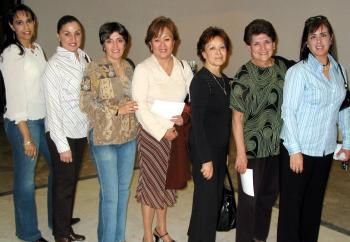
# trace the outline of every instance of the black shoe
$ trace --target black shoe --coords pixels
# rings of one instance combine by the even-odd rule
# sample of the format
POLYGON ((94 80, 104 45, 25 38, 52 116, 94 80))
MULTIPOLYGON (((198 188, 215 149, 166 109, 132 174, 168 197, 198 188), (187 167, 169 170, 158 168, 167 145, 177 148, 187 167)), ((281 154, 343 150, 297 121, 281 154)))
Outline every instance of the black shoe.
POLYGON ((77 224, 77 223, 81 221, 81 219, 77 217, 78 218, 72 218, 71 221, 71 225, 77 224))
MULTIPOLYGON (((167 231, 165 234, 160 236, 156 228, 155 228, 153 233, 155 240, 155 242, 158 242, 161 238, 162 240, 163 242, 164 240, 162 238, 168 235, 167 231)), ((171 242, 176 242, 176 241, 172 239, 171 242)))
POLYGON ((71 240, 69 241, 83 241, 87 238, 83 235, 81 235, 74 233, 73 229, 71 229, 70 235, 67 237, 71 240))
POLYGON ((71 239, 66 237, 56 237, 55 235, 55 242, 71 242, 71 239))
POLYGON ((33 242, 49 242, 47 240, 42 237, 41 238, 33 242))

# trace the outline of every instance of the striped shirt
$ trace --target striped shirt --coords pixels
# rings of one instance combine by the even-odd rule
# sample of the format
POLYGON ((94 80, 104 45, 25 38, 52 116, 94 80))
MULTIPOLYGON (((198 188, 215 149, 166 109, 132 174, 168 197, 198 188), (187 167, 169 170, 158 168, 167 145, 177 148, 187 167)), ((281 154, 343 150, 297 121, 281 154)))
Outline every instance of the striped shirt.
MULTIPOLYGON (((282 129, 281 137, 284 141, 284 144, 290 154, 294 154, 300 152, 306 155, 313 156, 320 156, 327 155, 334 152, 336 146, 337 132, 337 123, 339 124, 343 137, 343 147, 350 150, 350 107, 339 112, 339 109, 344 99, 345 95, 344 81, 337 63, 330 55, 328 57, 330 61, 329 80, 322 74, 323 66, 314 56, 310 54, 307 61, 301 61, 289 69, 286 74, 282 108, 282 118, 284 122, 282 129)), ((344 75, 345 77, 345 71, 342 67, 344 75)))
POLYGON ((76 58, 75 54, 61 47, 57 47, 56 54, 49 60, 42 78, 45 94, 47 112, 46 125, 51 137, 55 144, 59 153, 60 153, 70 150, 67 138, 82 138, 87 136, 88 126, 88 121, 86 115, 79 109, 80 85, 82 80, 85 67, 89 58, 86 53, 79 49, 78 48, 79 60, 76 58))

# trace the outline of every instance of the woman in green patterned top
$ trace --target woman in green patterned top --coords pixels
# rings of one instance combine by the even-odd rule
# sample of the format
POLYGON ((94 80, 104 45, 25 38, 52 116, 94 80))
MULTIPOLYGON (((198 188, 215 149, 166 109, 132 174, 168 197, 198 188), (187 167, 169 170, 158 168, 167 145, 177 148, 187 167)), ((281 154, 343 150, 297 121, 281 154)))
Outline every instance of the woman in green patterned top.
POLYGON ((283 58, 273 58, 276 46, 276 33, 271 23, 261 19, 255 19, 245 29, 244 40, 247 45, 251 55, 251 60, 242 66, 237 73, 232 85, 230 105, 233 111, 232 115, 232 128, 237 150, 235 166, 238 173, 238 204, 236 242, 265 241, 268 235, 272 208, 276 200, 279 191, 278 180, 280 140, 279 136, 282 124, 281 115, 282 92, 287 65, 283 58), (246 173, 247 169, 251 169, 253 174, 254 194, 247 195, 242 188, 241 176, 246 173))

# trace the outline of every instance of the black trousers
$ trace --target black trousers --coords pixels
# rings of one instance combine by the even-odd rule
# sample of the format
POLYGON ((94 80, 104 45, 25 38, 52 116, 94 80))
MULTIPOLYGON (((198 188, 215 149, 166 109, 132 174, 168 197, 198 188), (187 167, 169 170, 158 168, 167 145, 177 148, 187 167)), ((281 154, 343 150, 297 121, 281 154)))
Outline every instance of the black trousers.
POLYGON ((59 237, 65 237, 69 236, 71 229, 71 219, 73 214, 76 186, 79 175, 84 149, 87 142, 87 138, 75 139, 67 138, 72 154, 73 162, 67 163, 60 161, 60 157, 55 144, 50 137, 48 132, 46 136, 48 143, 52 161, 53 175, 53 235, 59 237))
POLYGON ((247 167, 248 168, 253 170, 254 197, 243 192, 240 174, 238 172, 238 197, 237 214, 236 237, 236 242, 249 242, 255 239, 266 241, 269 231, 271 218, 272 208, 276 201, 279 189, 279 156, 272 156, 264 158, 249 159, 247 167))
POLYGON ((281 152, 281 161, 280 198, 278 223, 277 240, 279 242, 317 242, 321 218, 322 209, 325 190, 327 183, 331 166, 333 153, 322 157, 315 157, 303 155, 303 159, 304 169, 302 173, 297 174, 290 169, 290 158, 287 150, 282 145, 281 152))
POLYGON ((190 147, 190 152, 192 163, 192 172, 194 183, 194 189, 192 210, 188 233, 188 242, 215 242, 216 234, 216 228, 219 208, 222 198, 223 185, 225 176, 226 163, 227 157, 227 148, 218 148, 212 147, 213 161, 213 166, 214 170, 213 177, 209 180, 204 179, 202 174, 200 171, 202 165, 197 154, 197 152, 194 147, 190 147))

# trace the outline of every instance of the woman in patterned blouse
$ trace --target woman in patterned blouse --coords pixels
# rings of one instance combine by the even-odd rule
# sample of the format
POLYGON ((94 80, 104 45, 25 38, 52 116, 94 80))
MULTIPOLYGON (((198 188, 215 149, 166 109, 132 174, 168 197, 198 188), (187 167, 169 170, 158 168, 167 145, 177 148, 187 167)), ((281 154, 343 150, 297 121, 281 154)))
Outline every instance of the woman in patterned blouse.
POLYGON ((89 141, 92 155, 96 166, 100 184, 99 218, 98 229, 98 242, 125 242, 125 236, 126 213, 129 194, 129 188, 133 171, 136 146, 136 120, 134 112, 137 110, 137 103, 131 100, 131 82, 133 74, 133 67, 123 57, 129 41, 129 34, 126 28, 119 23, 115 22, 104 23, 100 28, 99 33, 100 42, 105 53, 104 57, 89 64, 85 70, 84 79, 81 86, 81 97, 80 107, 87 115, 90 123, 89 132, 89 141))
POLYGON ((278 178, 280 143, 279 137, 282 123, 281 116, 282 92, 285 74, 287 69, 286 64, 279 58, 272 57, 276 47, 276 33, 271 23, 265 20, 258 19, 251 22, 245 29, 244 40, 248 47, 251 55, 251 60, 242 66, 236 75, 232 86, 231 97, 231 106, 233 110, 232 123, 233 133, 237 148, 237 153, 235 165, 239 178, 245 173, 247 169, 251 169, 253 173, 254 195, 249 195, 243 192, 241 179, 238 179, 238 202, 236 242, 266 241, 269 230, 272 208, 279 192, 278 178))

